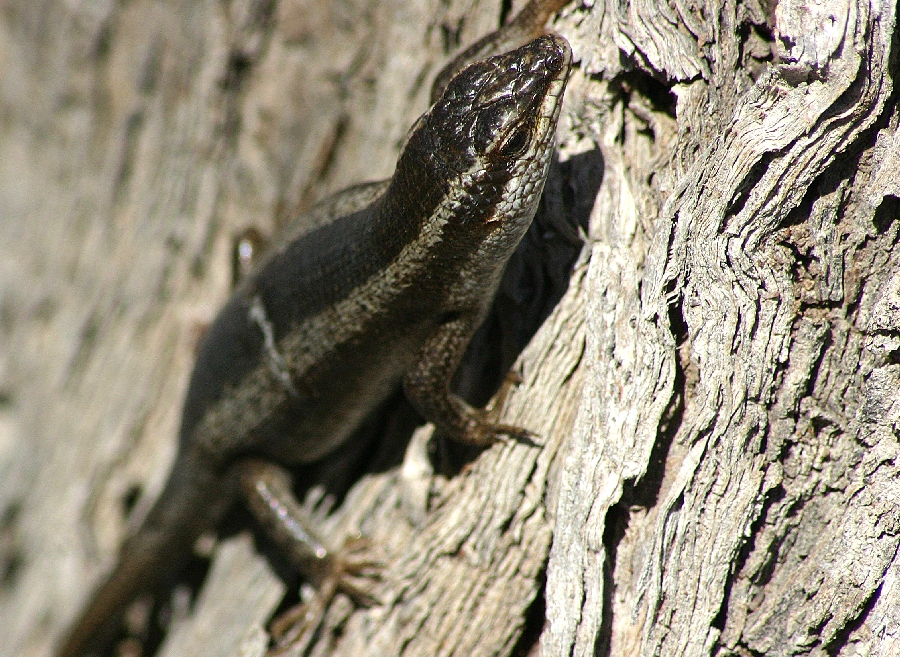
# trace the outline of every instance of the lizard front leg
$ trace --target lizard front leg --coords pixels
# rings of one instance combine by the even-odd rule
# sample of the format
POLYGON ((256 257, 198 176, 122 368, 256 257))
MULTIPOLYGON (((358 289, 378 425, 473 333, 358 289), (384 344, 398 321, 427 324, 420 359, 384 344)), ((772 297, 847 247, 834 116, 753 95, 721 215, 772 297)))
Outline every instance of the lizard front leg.
MULTIPOLYGON (((434 331, 425 344, 414 367, 404 376, 403 385, 405 394, 409 400, 424 417, 435 424, 438 429, 447 432, 454 440, 478 446, 488 446, 497 441, 498 437, 505 434, 518 439, 528 440, 531 435, 527 430, 513 426, 494 423, 489 417, 494 409, 490 411, 472 406, 450 390, 450 384, 480 318, 470 314, 451 316, 434 331)), ((501 400, 505 395, 505 391, 501 391, 501 400)))

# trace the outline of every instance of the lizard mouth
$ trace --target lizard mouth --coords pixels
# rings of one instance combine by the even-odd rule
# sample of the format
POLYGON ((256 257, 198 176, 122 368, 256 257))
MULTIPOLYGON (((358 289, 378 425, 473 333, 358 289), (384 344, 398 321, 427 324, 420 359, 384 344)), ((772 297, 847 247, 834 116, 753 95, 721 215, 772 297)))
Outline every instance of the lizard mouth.
POLYGON ((538 66, 546 70, 547 87, 540 110, 537 114, 540 118, 542 132, 555 129, 562 103, 562 99, 571 69, 572 55, 570 44, 562 37, 555 34, 547 34, 527 44, 519 50, 529 50, 538 61, 538 66))

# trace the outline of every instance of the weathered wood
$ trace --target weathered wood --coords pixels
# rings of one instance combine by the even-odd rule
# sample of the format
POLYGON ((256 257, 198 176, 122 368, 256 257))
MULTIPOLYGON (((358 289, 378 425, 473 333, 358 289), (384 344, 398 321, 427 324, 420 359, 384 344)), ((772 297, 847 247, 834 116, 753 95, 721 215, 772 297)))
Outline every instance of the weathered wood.
MULTIPOLYGON (((881 144, 892 141, 897 118, 892 103, 894 7, 849 3, 782 3, 769 18, 752 4, 707 7, 698 32, 680 4, 676 22, 698 39, 712 70, 702 76, 671 66, 651 48, 635 60, 639 67, 676 81, 678 141, 656 164, 665 202, 653 228, 651 248, 635 252, 629 234, 608 231, 594 248, 588 280, 600 283, 589 291, 585 397, 567 457, 548 576, 549 629, 541 640, 547 654, 610 654, 672 655, 890 652, 883 611, 867 618, 878 606, 896 616, 896 595, 884 574, 896 560, 898 542, 897 421, 891 350, 866 347, 871 315, 897 266, 896 202, 879 169, 893 159, 881 144), (754 76, 745 34, 767 29, 775 31, 770 63, 754 76), (867 419, 865 409, 874 406, 882 410, 867 419)), ((625 179, 640 186, 650 175, 647 157, 630 159, 625 179)), ((611 221, 640 212, 629 197, 611 221)), ((629 131, 617 148, 627 152, 629 131)))
MULTIPOLYGON (((895 5, 860 1, 759 3, 574 3, 553 24, 571 41, 577 62, 560 123, 560 158, 548 181, 541 222, 504 288, 504 308, 527 306, 569 287, 515 365, 524 380, 507 399, 502 419, 535 431, 540 445, 497 444, 451 478, 432 472, 420 429, 402 465, 365 475, 322 524, 335 544, 360 531, 385 565, 375 607, 358 609, 340 595, 289 654, 510 655, 540 649, 544 655, 692 655, 894 654, 900 644, 900 485, 896 470, 900 429, 900 270, 895 5), (535 257, 560 260, 553 239, 569 240, 589 215, 588 246, 568 280, 535 257)), ((45 655, 111 559, 128 523, 138 520, 165 478, 196 340, 230 290, 230 240, 249 225, 268 234, 331 190, 389 175, 406 130, 425 107, 431 77, 454 48, 496 27, 501 3, 283 0, 162 3, 138 0, 124 4, 7 2, 0 15, 0 501, 0 655, 45 655)), ((267 648, 266 629, 286 587, 244 533, 220 543, 197 601, 170 633, 160 655, 262 655, 267 648)))

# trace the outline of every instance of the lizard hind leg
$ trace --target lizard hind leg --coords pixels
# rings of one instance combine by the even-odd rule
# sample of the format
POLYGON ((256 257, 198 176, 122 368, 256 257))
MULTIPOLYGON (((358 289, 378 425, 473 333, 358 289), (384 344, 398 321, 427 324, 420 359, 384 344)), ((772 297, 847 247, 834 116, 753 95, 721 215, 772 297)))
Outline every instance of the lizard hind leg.
POLYGON ((256 459, 248 459, 237 464, 240 489, 252 514, 286 557, 316 589, 315 599, 287 612, 273 622, 273 634, 280 635, 279 644, 298 634, 297 627, 313 628, 335 594, 344 593, 360 605, 369 606, 379 602, 373 592, 374 580, 378 579, 382 563, 369 556, 369 543, 364 539, 352 536, 337 550, 331 550, 314 529, 312 517, 296 498, 292 486, 292 478, 288 471, 273 462, 256 459))

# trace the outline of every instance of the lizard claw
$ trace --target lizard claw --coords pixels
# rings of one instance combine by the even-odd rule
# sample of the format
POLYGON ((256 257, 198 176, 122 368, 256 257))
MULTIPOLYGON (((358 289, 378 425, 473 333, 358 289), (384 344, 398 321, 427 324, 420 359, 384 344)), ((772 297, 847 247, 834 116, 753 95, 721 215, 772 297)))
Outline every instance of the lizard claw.
POLYGON ((541 446, 536 440, 537 435, 526 429, 512 425, 499 423, 496 420, 505 405, 508 396, 511 390, 522 382, 521 376, 512 369, 506 376, 499 389, 483 409, 470 409, 473 416, 473 422, 462 441, 467 443, 482 446, 489 446, 502 440, 503 435, 514 441, 531 446, 541 446))
POLYGON ((380 560, 371 556, 371 541, 359 536, 347 539, 336 557, 330 579, 334 582, 335 593, 343 593, 352 599, 358 606, 367 607, 378 605, 381 601, 374 592, 375 582, 381 580, 381 573, 385 564, 380 560))
POLYGON ((462 442, 478 446, 488 447, 498 442, 514 442, 536 447, 540 447, 541 443, 536 440, 537 435, 526 429, 512 425, 495 423, 490 421, 476 420, 472 429, 462 438, 462 442), (504 441, 503 436, 507 437, 511 441, 504 441))
POLYGON ((512 425, 500 424, 495 424, 490 426, 490 430, 494 433, 495 441, 497 440, 496 436, 500 436, 504 435, 511 439, 512 441, 534 447, 539 447, 543 444, 537 440, 539 436, 530 430, 512 425))
POLYGON ((355 605, 362 607, 376 606, 382 602, 374 590, 376 582, 380 580, 384 565, 382 561, 371 556, 371 543, 365 538, 355 536, 347 539, 339 551, 331 556, 328 572, 321 579, 314 594, 308 599, 292 607, 271 621, 269 630, 276 644, 268 653, 266 657, 277 657, 284 654, 289 646, 292 652, 298 643, 304 643, 312 637, 316 628, 320 625, 331 602, 338 593, 342 593, 352 600, 355 605))

